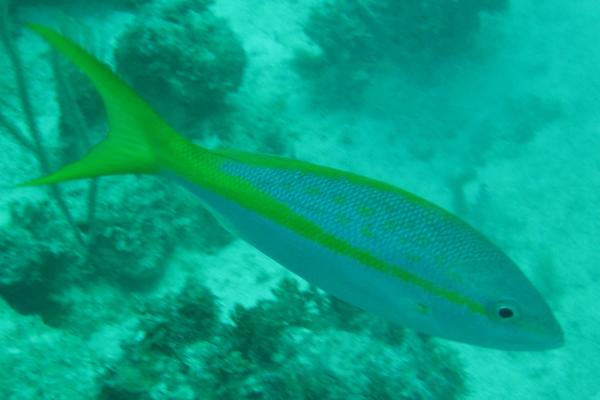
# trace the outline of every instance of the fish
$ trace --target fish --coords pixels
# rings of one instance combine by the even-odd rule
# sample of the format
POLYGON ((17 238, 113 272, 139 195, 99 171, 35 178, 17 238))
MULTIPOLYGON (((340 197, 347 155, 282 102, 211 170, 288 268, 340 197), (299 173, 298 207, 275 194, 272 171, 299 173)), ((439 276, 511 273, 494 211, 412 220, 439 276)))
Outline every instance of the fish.
POLYGON ((431 336, 481 347, 503 350, 540 351, 560 348, 564 343, 563 330, 546 300, 509 256, 473 227, 452 213, 417 195, 390 184, 353 173, 300 160, 231 149, 209 149, 198 145, 181 135, 109 67, 72 40, 46 26, 31 23, 26 26, 68 59, 88 77, 101 96, 107 115, 109 131, 106 137, 81 158, 45 176, 25 182, 19 186, 47 185, 108 175, 137 174, 161 175, 182 185, 196 195, 227 229, 297 275, 332 295, 395 324, 431 336))

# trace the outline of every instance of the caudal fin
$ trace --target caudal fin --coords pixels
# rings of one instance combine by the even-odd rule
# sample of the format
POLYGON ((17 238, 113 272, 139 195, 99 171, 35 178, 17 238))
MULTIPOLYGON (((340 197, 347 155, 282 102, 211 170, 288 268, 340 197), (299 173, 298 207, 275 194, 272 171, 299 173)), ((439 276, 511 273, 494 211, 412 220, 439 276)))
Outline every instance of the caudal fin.
POLYGON ((70 180, 118 174, 141 173, 157 173, 162 169, 160 153, 185 139, 171 128, 163 119, 159 117, 149 105, 136 94, 134 90, 112 72, 109 67, 90 54, 80 46, 52 29, 36 24, 27 24, 28 28, 39 35, 54 48, 66 57, 82 71, 92 82, 100 94, 107 112, 110 130, 107 138, 91 149, 89 153, 79 160, 68 165, 49 175, 23 183, 19 186, 52 184, 70 180))

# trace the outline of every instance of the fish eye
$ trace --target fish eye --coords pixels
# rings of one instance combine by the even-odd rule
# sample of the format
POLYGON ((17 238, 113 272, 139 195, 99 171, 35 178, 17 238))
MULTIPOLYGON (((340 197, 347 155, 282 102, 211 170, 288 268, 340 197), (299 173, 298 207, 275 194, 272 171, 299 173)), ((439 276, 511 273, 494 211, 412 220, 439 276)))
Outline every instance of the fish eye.
POLYGON ((512 310, 512 308, 504 306, 498 308, 497 313, 500 318, 505 319, 509 319, 513 317, 514 317, 514 310, 512 310))
POLYGON ((515 319, 518 315, 518 307, 513 302, 509 301, 500 301, 495 304, 493 308, 493 313, 495 318, 503 321, 507 321, 515 319))

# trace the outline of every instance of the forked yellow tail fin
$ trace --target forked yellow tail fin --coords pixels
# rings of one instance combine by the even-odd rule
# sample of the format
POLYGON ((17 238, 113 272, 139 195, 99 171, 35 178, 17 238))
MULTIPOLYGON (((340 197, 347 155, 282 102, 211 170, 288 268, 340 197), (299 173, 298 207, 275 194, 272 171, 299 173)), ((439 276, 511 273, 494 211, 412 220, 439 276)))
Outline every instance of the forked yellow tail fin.
POLYGON ((27 24, 28 28, 35 32, 77 66, 92 82, 102 97, 106 110, 110 127, 108 137, 97 145, 83 158, 64 167, 49 175, 23 183, 20 186, 52 184, 69 180, 94 177, 105 175, 136 173, 158 173, 161 169, 160 152, 185 139, 173 130, 163 119, 159 117, 149 105, 136 94, 134 90, 113 73, 108 66, 101 62, 77 44, 52 29, 36 24, 27 24))

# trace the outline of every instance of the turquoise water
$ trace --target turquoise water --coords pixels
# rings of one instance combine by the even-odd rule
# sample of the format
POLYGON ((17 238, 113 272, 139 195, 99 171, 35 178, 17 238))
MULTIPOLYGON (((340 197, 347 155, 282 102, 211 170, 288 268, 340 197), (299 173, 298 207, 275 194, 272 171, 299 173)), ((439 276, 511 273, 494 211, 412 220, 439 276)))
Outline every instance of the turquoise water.
POLYGON ((360 0, 205 0, 157 1, 113 0, 94 7, 83 1, 2 1, 0 69, 0 231, 0 399, 507 399, 600 399, 597 296, 600 281, 594 244, 600 225, 593 210, 599 199, 600 90, 598 37, 600 8, 594 0, 577 2, 505 0, 400 2, 360 0), (559 349, 545 352, 509 352, 486 349, 425 336, 385 322, 319 291, 229 233, 190 194, 159 177, 110 177, 91 182, 68 183, 54 189, 13 189, 13 185, 79 157, 105 134, 106 124, 101 102, 85 79, 21 26, 27 20, 59 28, 109 64, 177 129, 200 144, 271 153, 332 166, 389 182, 436 202, 471 223, 504 249, 543 294, 565 330, 566 344, 559 349))

